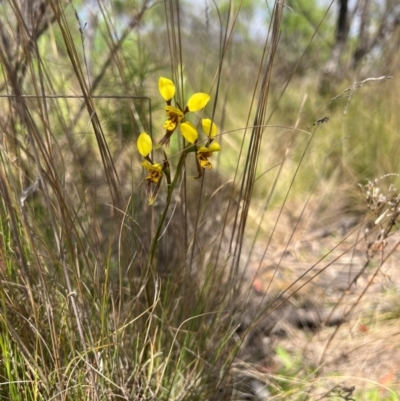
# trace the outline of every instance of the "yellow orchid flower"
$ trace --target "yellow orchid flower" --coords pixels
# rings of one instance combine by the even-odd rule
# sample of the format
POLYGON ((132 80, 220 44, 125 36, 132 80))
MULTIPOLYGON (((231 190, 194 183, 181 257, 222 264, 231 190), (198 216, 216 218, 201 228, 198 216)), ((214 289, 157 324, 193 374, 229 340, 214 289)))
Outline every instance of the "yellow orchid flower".
POLYGON ((211 169, 212 165, 208 158, 212 156, 212 153, 220 151, 221 149, 220 145, 216 142, 212 142, 207 146, 200 146, 197 150, 197 158, 201 167, 207 169, 211 169))
POLYGON ((147 170, 148 174, 146 177, 147 183, 147 191, 146 189, 149 205, 153 204, 157 196, 161 183, 163 176, 163 170, 166 165, 164 161, 164 165, 157 163, 153 163, 149 155, 152 152, 153 146, 151 138, 147 133, 143 132, 139 135, 137 142, 137 146, 138 152, 146 159, 140 164, 147 170), (156 185, 153 191, 152 189, 152 184, 156 185))
MULTIPOLYGON (((185 113, 200 111, 206 106, 210 99, 209 95, 205 93, 196 93, 190 97, 185 108, 183 109, 177 107, 171 106, 171 102, 175 94, 176 90, 174 83, 169 78, 160 77, 158 85, 160 94, 166 102, 165 110, 167 114, 167 120, 165 121, 163 126, 166 131, 158 146, 164 145, 168 145, 171 136, 179 124, 180 126, 184 121, 185 113)), ((192 139, 196 136, 196 137, 192 143, 197 139, 197 132, 195 136, 191 126, 186 126, 181 131, 185 138, 190 142, 190 140, 186 137, 184 133, 189 133, 188 137, 192 139)))
POLYGON ((164 126, 165 130, 173 132, 176 128, 177 124, 183 120, 184 114, 182 111, 172 106, 166 106, 165 109, 169 118, 165 121, 164 126))
POLYGON ((147 170, 149 174, 147 175, 146 180, 153 183, 158 184, 162 178, 163 174, 162 169, 163 171, 163 167, 161 164, 157 163, 153 164, 146 160, 142 161, 142 166, 147 170))

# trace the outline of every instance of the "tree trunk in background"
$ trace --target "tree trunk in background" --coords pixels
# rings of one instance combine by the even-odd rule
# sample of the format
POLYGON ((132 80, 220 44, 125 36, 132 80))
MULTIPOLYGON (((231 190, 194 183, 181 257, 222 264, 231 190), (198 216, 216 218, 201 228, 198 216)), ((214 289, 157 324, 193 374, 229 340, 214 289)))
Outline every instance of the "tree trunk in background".
POLYGON ((345 43, 347 39, 348 33, 348 0, 340 0, 340 6, 337 24, 337 30, 336 39, 337 43, 345 43))
POLYGON ((358 45, 353 57, 353 67, 356 68, 360 63, 369 50, 369 44, 367 28, 368 28, 369 24, 370 17, 369 12, 370 0, 364 0, 360 7, 360 25, 358 39, 358 45))
POLYGON ((333 76, 337 75, 340 69, 340 58, 347 40, 348 36, 349 29, 348 10, 348 0, 340 0, 340 5, 337 22, 336 39, 335 45, 333 49, 331 58, 328 62, 325 68, 325 73, 333 76))
POLYGON ((347 41, 350 23, 349 24, 348 7, 348 0, 339 0, 339 9, 336 27, 336 39, 335 44, 332 51, 331 57, 328 62, 327 62, 323 71, 323 75, 320 86, 320 90, 322 93, 329 92, 330 85, 330 81, 341 76, 340 71, 340 59, 344 48, 347 41))

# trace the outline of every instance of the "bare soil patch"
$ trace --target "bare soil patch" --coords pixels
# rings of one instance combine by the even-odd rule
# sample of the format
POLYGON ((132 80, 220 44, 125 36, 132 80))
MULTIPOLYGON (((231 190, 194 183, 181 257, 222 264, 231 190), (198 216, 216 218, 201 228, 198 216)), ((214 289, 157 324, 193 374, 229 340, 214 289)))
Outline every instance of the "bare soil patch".
POLYGON ((321 399, 335 386, 350 389, 355 386, 354 394, 376 387, 383 398, 389 393, 386 387, 400 395, 400 250, 396 248, 400 242, 400 233, 392 234, 371 253, 371 241, 364 238, 365 226, 357 227, 357 219, 351 216, 352 222, 337 221, 328 229, 315 229, 298 236, 289 248, 271 250, 261 266, 255 262, 251 265, 246 274, 252 289, 251 303, 253 308, 243 320, 245 328, 257 313, 261 304, 265 309, 265 318, 251 331, 240 357, 261 373, 265 373, 265 379, 268 384, 268 375, 274 375, 284 370, 282 360, 275 351, 280 347, 286 351, 293 362, 304 374, 313 372, 309 390, 309 399, 321 399))

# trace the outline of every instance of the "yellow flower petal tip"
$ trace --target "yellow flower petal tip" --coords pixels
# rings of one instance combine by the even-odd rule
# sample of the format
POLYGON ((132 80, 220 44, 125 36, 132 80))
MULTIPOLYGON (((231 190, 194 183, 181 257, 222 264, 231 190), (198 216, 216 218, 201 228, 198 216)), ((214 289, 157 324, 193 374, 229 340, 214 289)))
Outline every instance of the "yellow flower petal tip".
POLYGON ((216 124, 215 124, 209 119, 203 119, 202 122, 203 131, 204 131, 206 135, 212 138, 213 138, 217 135, 218 131, 216 124))
POLYGON ((170 79, 162 77, 161 78, 160 76, 158 86, 159 84, 159 91, 164 100, 168 102, 169 101, 174 97, 176 89, 174 84, 170 79))
POLYGON ((167 116, 171 117, 173 116, 177 116, 175 117, 181 119, 184 117, 184 113, 182 111, 175 107, 168 105, 163 108, 166 110, 167 116))
POLYGON ((220 145, 216 142, 212 142, 208 147, 204 146, 200 146, 197 151, 198 154, 203 153, 210 154, 211 156, 211 153, 220 151, 221 149, 220 145))
POLYGON ((197 139, 198 137, 198 133, 196 128, 192 123, 188 122, 183 122, 185 123, 181 123, 179 127, 181 132, 184 137, 188 142, 193 144, 197 139))
POLYGON ((205 93, 196 93, 190 97, 187 104, 187 107, 190 112, 193 112, 198 111, 202 109, 206 106, 210 99, 209 95, 205 93))
POLYGON ((153 147, 151 137, 146 133, 144 132, 139 135, 137 142, 137 148, 139 153, 144 157, 148 156, 152 150, 153 147))
POLYGON ((216 142, 213 142, 209 145, 208 150, 211 152, 217 152, 221 150, 221 149, 220 145, 216 142))

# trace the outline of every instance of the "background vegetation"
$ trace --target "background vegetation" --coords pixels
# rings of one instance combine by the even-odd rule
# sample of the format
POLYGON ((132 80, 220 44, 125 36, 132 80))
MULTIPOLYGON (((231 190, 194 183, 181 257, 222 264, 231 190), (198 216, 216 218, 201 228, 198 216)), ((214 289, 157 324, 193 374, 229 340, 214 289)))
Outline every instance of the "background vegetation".
MULTIPOLYGON (((382 271, 398 242, 383 256, 382 250, 395 236, 400 200, 396 189, 399 167, 399 81, 400 9, 396 1, 249 1, 55 0, 44 1, 8 0, 0 4, 0 85, 1 89, 0 206, 0 400, 213 400, 398 399, 399 381, 395 355, 399 324, 399 280, 382 271), (218 124, 221 152, 212 156, 214 168, 198 179, 195 160, 178 132, 172 136, 169 152, 154 151, 155 160, 168 158, 173 184, 162 183, 154 206, 147 205, 145 173, 135 144, 140 133, 146 130, 156 143, 162 138, 165 113, 157 82, 160 76, 171 78, 177 86, 177 101, 183 106, 194 92, 208 92, 212 98, 202 114, 218 124), (321 304, 331 307, 329 316, 299 320, 299 311, 321 304), (340 263, 350 268, 346 284, 338 289, 332 284, 339 274, 340 263), (390 277, 374 299, 367 297, 377 279, 390 277), (383 353, 393 358, 389 368, 374 356, 383 353), (353 362, 357 359, 372 371, 368 377, 353 362), (362 343, 355 343, 354 327, 364 336, 362 343), (305 357, 314 344, 315 359, 305 357), (346 309, 332 324, 335 311, 346 309), (324 349, 317 348, 317 338, 323 338, 324 349), (361 307, 363 299, 376 302, 361 307), (366 344, 378 344, 376 353, 366 344), (389 302, 389 310, 377 307, 389 302)), ((196 124, 200 113, 189 118, 196 124)))

